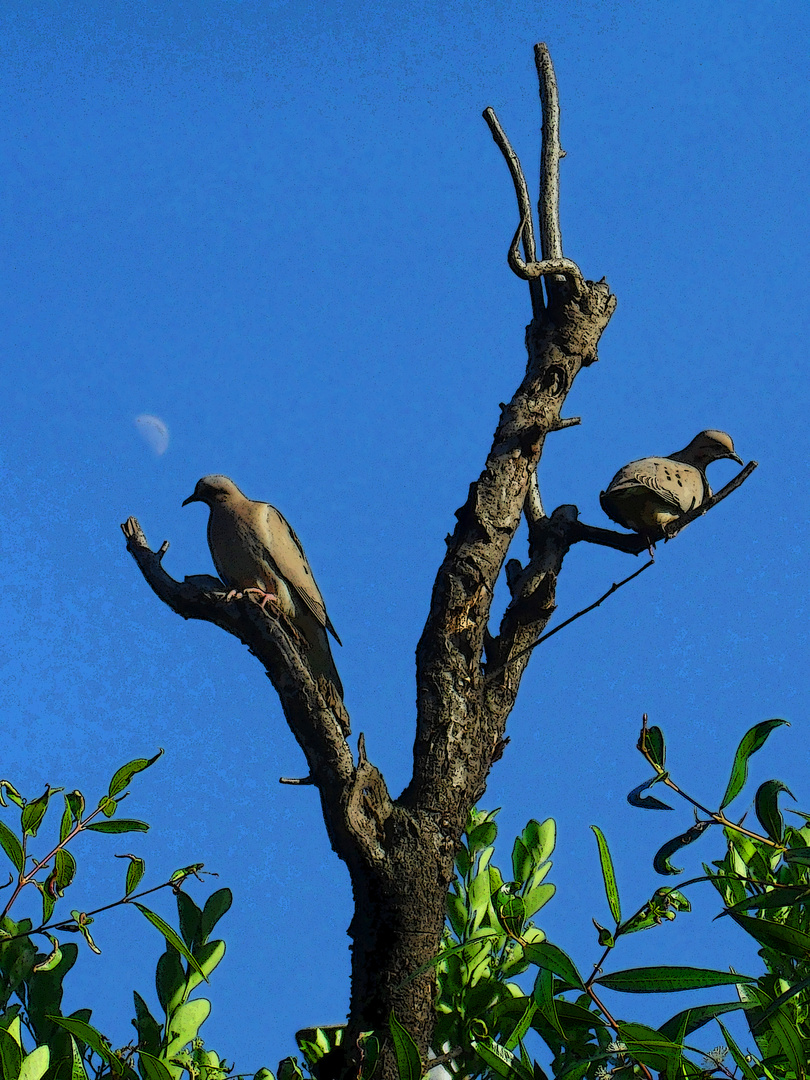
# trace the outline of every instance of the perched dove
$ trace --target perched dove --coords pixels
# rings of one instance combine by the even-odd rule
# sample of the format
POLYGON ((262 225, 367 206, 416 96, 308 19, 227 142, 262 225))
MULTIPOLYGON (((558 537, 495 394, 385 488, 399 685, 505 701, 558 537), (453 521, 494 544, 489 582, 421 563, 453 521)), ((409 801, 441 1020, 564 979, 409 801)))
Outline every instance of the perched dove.
POLYGON ((325 605, 298 537, 280 512, 270 504, 248 499, 228 477, 211 474, 199 480, 192 495, 182 503, 203 502, 209 506, 208 541, 215 567, 222 580, 230 589, 264 594, 263 606, 270 598, 308 644, 307 660, 314 677, 325 676, 343 700, 343 689, 329 646, 327 630, 341 643, 325 610, 325 605))
POLYGON ((663 527, 710 497, 711 491, 705 475, 705 467, 714 460, 728 458, 743 464, 735 452, 731 437, 719 430, 705 430, 697 435, 684 449, 665 457, 647 457, 627 464, 613 477, 606 491, 600 492, 600 503, 606 514, 620 525, 654 540, 663 536, 663 527))

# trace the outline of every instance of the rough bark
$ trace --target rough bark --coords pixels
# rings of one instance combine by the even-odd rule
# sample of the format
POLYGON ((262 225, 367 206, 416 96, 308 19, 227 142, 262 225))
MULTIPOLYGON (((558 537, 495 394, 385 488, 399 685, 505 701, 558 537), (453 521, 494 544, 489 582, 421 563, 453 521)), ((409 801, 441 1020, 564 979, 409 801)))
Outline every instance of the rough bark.
MULTIPOLYGON (((563 257, 557 209, 558 117, 553 69, 544 46, 536 46, 544 132, 539 214, 542 260, 537 262, 528 190, 519 162, 491 109, 484 114, 510 168, 517 196, 520 222, 507 258, 514 272, 529 282, 533 317, 525 335, 528 358, 524 376, 509 404, 504 403, 483 471, 471 485, 435 581, 428 618, 417 649, 417 710, 412 779, 399 799, 391 798, 382 775, 368 759, 362 734, 356 761, 347 742, 350 721, 343 705, 315 680, 285 625, 248 598, 230 598, 219 580, 203 575, 176 582, 161 567, 167 544, 154 553, 134 517, 122 525, 128 548, 156 595, 183 617, 209 620, 240 639, 264 666, 278 694, 288 725, 307 758, 310 782, 317 786, 330 842, 349 870, 353 891, 351 1002, 343 1053, 321 1063, 322 1080, 356 1071, 359 1034, 372 1029, 385 1033, 392 1009, 427 1058, 434 1025, 435 972, 430 963, 438 951, 445 917, 445 900, 459 840, 470 809, 483 794, 490 767, 503 751, 505 727, 533 649, 555 609, 556 582, 569 546, 584 539, 638 555, 648 544, 643 538, 580 524, 575 506, 564 506, 545 516, 535 474, 547 435, 579 421, 561 419, 561 409, 579 371, 597 360, 597 345, 617 303, 605 282, 585 281, 575 263, 563 257), (505 568, 512 598, 493 637, 489 630, 494 590, 523 512, 527 515, 530 539, 527 566, 512 559, 505 568)), ((386 1080, 397 1075, 391 1047, 384 1045, 379 1074, 386 1080)))

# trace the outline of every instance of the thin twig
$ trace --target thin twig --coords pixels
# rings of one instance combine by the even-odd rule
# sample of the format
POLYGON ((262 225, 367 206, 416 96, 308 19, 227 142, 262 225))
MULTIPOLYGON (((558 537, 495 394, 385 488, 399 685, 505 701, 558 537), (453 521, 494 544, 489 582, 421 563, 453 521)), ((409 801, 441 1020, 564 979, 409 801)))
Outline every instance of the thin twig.
POLYGON ((647 563, 623 580, 612 585, 598 600, 570 617, 550 631, 543 635, 530 645, 521 650, 509 659, 506 664, 498 668, 487 677, 492 678, 499 674, 514 662, 529 652, 574 621, 598 607, 610 596, 654 564, 654 560, 650 559, 647 563))
POLYGON ((494 141, 502 153, 508 166, 513 182, 522 224, 521 229, 524 251, 527 261, 536 262, 536 250, 530 197, 520 161, 502 127, 492 107, 487 107, 482 114, 491 131, 494 141))
POLYGON ((563 258, 563 250, 559 218, 559 160, 563 155, 560 144, 559 127, 560 116, 558 92, 554 70, 547 47, 543 42, 534 46, 535 61, 539 83, 539 90, 542 108, 542 132, 540 186, 540 195, 538 205, 538 215, 542 260, 563 258))
POLYGON ((671 539, 679 532, 694 520, 706 513, 740 486, 748 478, 758 465, 756 461, 752 460, 727 484, 708 499, 664 527, 665 540, 671 539))
POLYGON ((654 564, 654 560, 650 559, 647 563, 623 580, 613 584, 599 599, 587 607, 578 612, 550 631, 542 636, 525 651, 530 651, 538 645, 546 640, 577 619, 598 607, 610 596, 654 564))
MULTIPOLYGON (((501 126, 492 107, 487 107, 482 114, 489 127, 495 143, 501 151, 508 166, 515 190, 521 222, 518 243, 522 240, 527 263, 534 263, 536 259, 536 246, 532 216, 531 201, 520 161, 501 126)), ((541 282, 537 280, 530 280, 530 293, 533 317, 538 320, 543 314, 545 307, 541 282)))
POLYGON ((307 785, 313 785, 315 782, 310 775, 304 778, 282 777, 279 778, 279 784, 300 786, 307 785))

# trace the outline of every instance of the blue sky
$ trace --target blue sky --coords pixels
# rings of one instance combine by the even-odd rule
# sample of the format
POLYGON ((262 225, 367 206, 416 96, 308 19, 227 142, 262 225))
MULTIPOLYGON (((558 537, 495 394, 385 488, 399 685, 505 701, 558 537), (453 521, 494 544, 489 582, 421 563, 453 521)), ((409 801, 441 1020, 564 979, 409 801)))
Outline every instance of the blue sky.
MULTIPOLYGON (((327 844, 314 791, 277 785, 305 767, 264 674, 240 644, 207 624, 184 623, 154 599, 125 550, 118 523, 135 513, 154 546, 169 538, 165 567, 176 576, 211 571, 203 508, 179 506, 203 473, 226 472, 251 496, 278 505, 302 538, 343 645, 337 657, 354 726, 397 793, 408 779, 414 720, 414 652, 453 515, 483 464, 499 411, 522 375, 529 294, 504 261, 517 220, 510 179, 480 114, 493 106, 534 182, 540 125, 531 45, 546 40, 557 68, 563 110, 562 225, 565 252, 590 278, 606 277, 620 300, 593 367, 581 373, 565 408, 584 422, 549 439, 539 475, 546 506, 576 502, 585 521, 605 525, 597 495, 620 466, 639 455, 674 452, 706 426, 730 431, 741 456, 761 463, 745 487, 659 552, 655 568, 535 652, 508 729, 512 741, 481 805, 502 806, 500 863, 528 817, 557 819, 556 897, 537 921, 585 966, 598 955, 591 917, 607 921, 591 822, 609 837, 628 910, 660 884, 650 865, 656 847, 691 822, 689 814, 643 815, 624 796, 648 774, 634 747, 642 711, 666 730, 675 777, 700 800, 718 801, 740 735, 772 715, 790 719, 754 761, 754 777, 784 779, 807 809, 807 341, 808 8, 802 3, 457 2, 449 4, 132 2, 0 4, 0 215, 3 417, 1 522, 5 775, 33 798, 47 781, 98 797, 118 764, 165 747, 165 757, 137 781, 127 811, 153 823, 149 836, 130 840, 155 883, 178 866, 200 860, 235 892, 234 908, 222 925, 229 951, 212 984, 206 1041, 246 1071, 277 1064, 299 1026, 341 1021, 348 1003, 348 877, 327 844), (168 451, 156 456, 134 421, 157 414, 169 428, 168 451)), ((93 1003, 95 1021, 121 1045, 130 1038, 131 989, 150 995, 159 939, 132 911, 117 911, 96 925, 103 956, 85 958, 71 1007, 93 1003)), ((757 956, 734 927, 709 922, 718 905, 703 886, 691 917, 628 941, 615 967, 670 960, 757 970, 757 956)), ((567 559, 558 594, 559 620, 588 604, 638 564, 626 555, 579 546, 567 559)), ((94 836, 77 851, 81 871, 70 906, 89 908, 116 896, 124 876, 115 839, 94 836)), ((633 1018, 665 1019, 682 1001, 617 1005, 633 1018)), ((721 849, 711 833, 682 859, 691 873, 721 849)), ((709 472, 716 488, 735 472, 726 461, 709 472)))

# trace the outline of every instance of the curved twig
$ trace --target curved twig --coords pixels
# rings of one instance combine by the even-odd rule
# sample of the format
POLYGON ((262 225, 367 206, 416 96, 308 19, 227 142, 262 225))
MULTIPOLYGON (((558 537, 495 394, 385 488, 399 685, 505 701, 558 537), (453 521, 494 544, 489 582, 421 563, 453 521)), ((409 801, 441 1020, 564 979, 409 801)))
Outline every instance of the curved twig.
MULTIPOLYGON (((489 127, 494 140, 501 151, 508 166, 515 190, 521 222, 520 236, 517 242, 522 238, 526 260, 533 263, 536 259, 536 249, 531 204, 528 188, 519 158, 512 147, 493 109, 489 106, 482 114, 489 127)), ((545 309, 545 304, 541 282, 537 280, 529 280, 533 319, 541 318, 545 309)))
POLYGON ((521 221, 521 227, 525 256, 528 261, 536 261, 536 250, 530 198, 528 188, 519 158, 512 147, 492 107, 487 107, 482 114, 489 127, 495 142, 505 158, 514 184, 521 221))
POLYGON ((520 240, 524 227, 524 222, 522 219, 509 250, 508 261, 510 267, 516 275, 528 281, 550 275, 561 275, 570 279, 578 295, 584 287, 583 276, 578 266, 571 260, 561 257, 550 258, 537 262, 526 262, 521 258, 519 248, 520 240))

